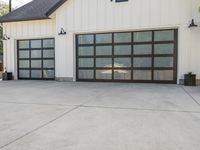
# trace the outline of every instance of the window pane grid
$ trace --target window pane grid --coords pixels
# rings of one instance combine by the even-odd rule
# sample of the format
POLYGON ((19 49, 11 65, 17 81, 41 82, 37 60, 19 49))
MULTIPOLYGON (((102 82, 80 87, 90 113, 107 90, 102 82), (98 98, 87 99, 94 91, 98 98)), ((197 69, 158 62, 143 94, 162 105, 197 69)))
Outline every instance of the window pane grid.
MULTIPOLYGON (((174 33, 177 31, 171 28, 171 30, 141 31, 131 32, 109 33, 87 34, 94 38, 88 43, 79 42, 79 35, 77 35, 77 49, 81 47, 94 47, 94 54, 90 56, 84 56, 77 54, 78 64, 80 58, 93 58, 93 66, 81 67, 77 65, 77 79, 79 80, 79 70, 89 69, 94 71, 93 74, 94 78, 90 78, 89 80, 108 80, 112 81, 117 80, 130 80, 135 81, 144 80, 153 82, 158 81, 154 76, 155 74, 159 78, 158 76, 163 74, 159 71, 167 72, 167 70, 172 70, 173 74, 176 70, 176 52, 175 45, 177 44, 177 40, 174 33), (125 77, 122 76, 123 73, 127 73, 125 77), (124 71, 126 70, 130 70, 130 72, 124 71), (153 73, 157 70, 157 74, 153 73)), ((161 76, 159 81, 165 81, 161 76)), ((171 81, 175 81, 175 77, 173 77, 171 81)), ((167 78, 166 81, 169 81, 167 78)))
POLYGON ((18 78, 21 79, 54 79, 55 73, 55 61, 54 63, 55 56, 54 43, 54 39, 35 39, 33 40, 23 40, 24 43, 28 43, 30 45, 28 46, 20 46, 21 42, 22 41, 18 41, 18 78), (50 64, 45 66, 45 63, 43 63, 48 61, 52 61, 51 62, 50 64), (46 72, 46 76, 45 78, 44 72, 46 72), (26 63, 23 63, 23 61, 26 61, 26 63), (53 73, 53 77, 52 75, 53 73))

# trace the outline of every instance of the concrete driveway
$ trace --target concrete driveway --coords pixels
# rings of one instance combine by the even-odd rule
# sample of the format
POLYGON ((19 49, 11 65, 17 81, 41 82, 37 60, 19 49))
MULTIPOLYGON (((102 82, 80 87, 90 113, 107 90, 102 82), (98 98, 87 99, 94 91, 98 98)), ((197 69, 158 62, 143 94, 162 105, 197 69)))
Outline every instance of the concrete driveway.
POLYGON ((0 82, 0 150, 200 150, 200 87, 184 87, 176 85, 150 84, 103 83, 72 83, 44 81, 13 81, 9 82, 0 82))

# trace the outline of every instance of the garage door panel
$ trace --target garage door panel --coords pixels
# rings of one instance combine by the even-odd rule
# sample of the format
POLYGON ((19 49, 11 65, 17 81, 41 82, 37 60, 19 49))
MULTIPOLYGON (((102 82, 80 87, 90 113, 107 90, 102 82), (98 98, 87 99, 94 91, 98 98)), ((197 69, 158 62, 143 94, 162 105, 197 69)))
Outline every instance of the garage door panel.
POLYGON ((77 76, 81 79, 93 79, 94 77, 94 70, 92 70, 86 69, 88 70, 84 69, 86 70, 79 70, 79 74, 78 72, 79 76, 77 76))
POLYGON ((96 56, 111 56, 112 54, 112 46, 96 46, 96 56))
POLYGON ((78 38, 78 44, 90 44, 94 43, 94 35, 80 35, 78 38))
POLYGON ((20 40, 22 41, 18 41, 18 48, 21 49, 25 49, 29 48, 29 40, 20 40))
POLYGON ((43 58, 54 58, 55 57, 55 53, 53 49, 49 49, 47 50, 43 50, 43 58))
POLYGON ((26 51, 22 50, 24 51, 19 51, 19 58, 27 58, 28 60, 29 56, 29 51, 26 51))
POLYGON ((114 72, 114 80, 131 80, 131 70, 119 69, 115 69, 114 72))
POLYGON ((152 57, 135 57, 133 60, 133 66, 139 68, 140 68, 152 67, 152 57))
POLYGON ((54 44, 54 39, 35 39, 31 40, 19 40, 18 43, 18 78, 21 79, 54 79, 55 77, 55 52, 54 48, 55 42, 54 44))
POLYGON ((133 73, 133 80, 145 80, 143 81, 147 80, 151 80, 152 78, 152 71, 150 70, 134 70, 133 73))
POLYGON ((96 35, 96 42, 97 44, 101 44, 112 43, 112 34, 108 33, 109 34, 100 34, 96 35))
POLYGON ((166 30, 164 31, 154 31, 154 41, 174 41, 174 30, 166 30))
POLYGON ((131 40, 131 36, 132 38, 131 33, 114 33, 114 43, 131 43, 132 39, 131 40))
POLYGON ((29 66, 29 60, 20 60, 19 63, 19 68, 29 68, 30 64, 29 66))
POLYGON ((31 70, 31 78, 42 78, 42 71, 40 70, 31 70))
POLYGON ((31 40, 31 43, 30 48, 41 48, 42 46, 42 40, 31 40))
POLYGON ((40 50, 31 50, 31 58, 42 58, 42 51, 40 50))
POLYGON ((19 77, 24 78, 30 78, 30 70, 23 70, 21 69, 17 72, 19 72, 19 77))
POLYGON ((104 70, 100 69, 102 70, 98 69, 96 71, 96 79, 103 80, 112 80, 112 69, 108 69, 104 70))
POLYGON ((134 45, 134 49, 133 54, 136 55, 141 55, 152 54, 152 44, 145 44, 141 45, 142 44, 138 45, 134 45))
POLYGON ((154 70, 154 80, 161 81, 163 80, 168 81, 172 81, 174 77, 173 76, 173 70, 154 70))
POLYGON ((116 45, 118 46, 114 46, 114 55, 131 55, 132 51, 132 46, 130 45, 116 45))
POLYGON ((94 47, 92 46, 85 46, 83 47, 79 47, 79 52, 78 50, 79 56, 94 56, 94 47))
POLYGON ((151 31, 147 32, 145 31, 141 31, 143 32, 134 32, 134 37, 133 41, 136 42, 151 42, 152 40, 152 32, 151 31))
POLYGON ((176 83, 176 79, 177 49, 177 29, 166 29, 168 30, 145 31, 130 32, 110 33, 104 33, 77 35, 77 81, 122 81, 139 82, 137 81, 146 82, 151 82, 176 83), (83 69, 90 69, 88 70, 81 70, 83 69))
POLYGON ((130 68, 131 66, 131 57, 125 57, 121 58, 114 58, 114 68, 130 68))
POLYGON ((154 54, 174 54, 174 44, 172 43, 168 43, 170 44, 155 44, 154 47, 154 54))

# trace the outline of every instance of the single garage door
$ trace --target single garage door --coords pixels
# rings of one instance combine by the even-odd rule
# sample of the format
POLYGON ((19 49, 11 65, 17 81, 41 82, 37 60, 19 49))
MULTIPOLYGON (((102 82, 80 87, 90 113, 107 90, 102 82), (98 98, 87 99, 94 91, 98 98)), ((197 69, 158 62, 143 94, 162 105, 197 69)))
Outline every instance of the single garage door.
POLYGON ((145 31, 112 33, 85 34, 77 35, 76 37, 77 53, 77 81, 112 81, 123 82, 121 81, 130 82, 141 82, 164 83, 176 83, 177 77, 177 38, 177 30, 174 29, 166 30, 145 31))
POLYGON ((35 80, 33 79, 42 80, 40 79, 47 80, 53 80, 55 77, 55 49, 54 39, 35 39, 33 40, 20 40, 17 42, 18 52, 18 79, 28 79, 35 80))

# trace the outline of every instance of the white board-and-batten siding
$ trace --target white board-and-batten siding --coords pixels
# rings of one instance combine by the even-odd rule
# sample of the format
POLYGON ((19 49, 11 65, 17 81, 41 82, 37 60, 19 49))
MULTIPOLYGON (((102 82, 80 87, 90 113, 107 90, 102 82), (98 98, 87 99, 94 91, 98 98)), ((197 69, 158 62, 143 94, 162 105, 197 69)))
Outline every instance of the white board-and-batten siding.
POLYGON ((183 74, 191 71, 197 74, 200 79, 200 41, 199 43, 200 35, 200 28, 189 29, 188 27, 193 17, 197 23, 200 23, 200 14, 197 9, 200 5, 200 0, 129 0, 129 2, 119 3, 112 2, 109 0, 69 0, 59 8, 56 12, 51 15, 52 19, 48 20, 28 21, 16 23, 8 23, 4 24, 5 33, 11 37, 11 40, 6 42, 5 48, 7 51, 7 62, 8 70, 16 73, 16 39, 27 39, 49 37, 55 37, 56 63, 56 77, 64 77, 75 78, 75 35, 79 33, 93 33, 100 32, 123 31, 131 31, 155 29, 178 28, 178 79, 183 78, 183 74), (57 36, 61 28, 65 29, 68 35, 61 36, 57 36))
POLYGON ((7 71, 15 73, 14 74, 15 80, 17 77, 17 40, 29 39, 46 38, 50 38, 55 37, 55 29, 56 29, 55 25, 55 21, 54 19, 50 19, 48 20, 29 21, 19 22, 15 22, 3 24, 4 34, 8 35, 11 39, 6 41, 4 41, 4 67, 6 67, 7 71))

